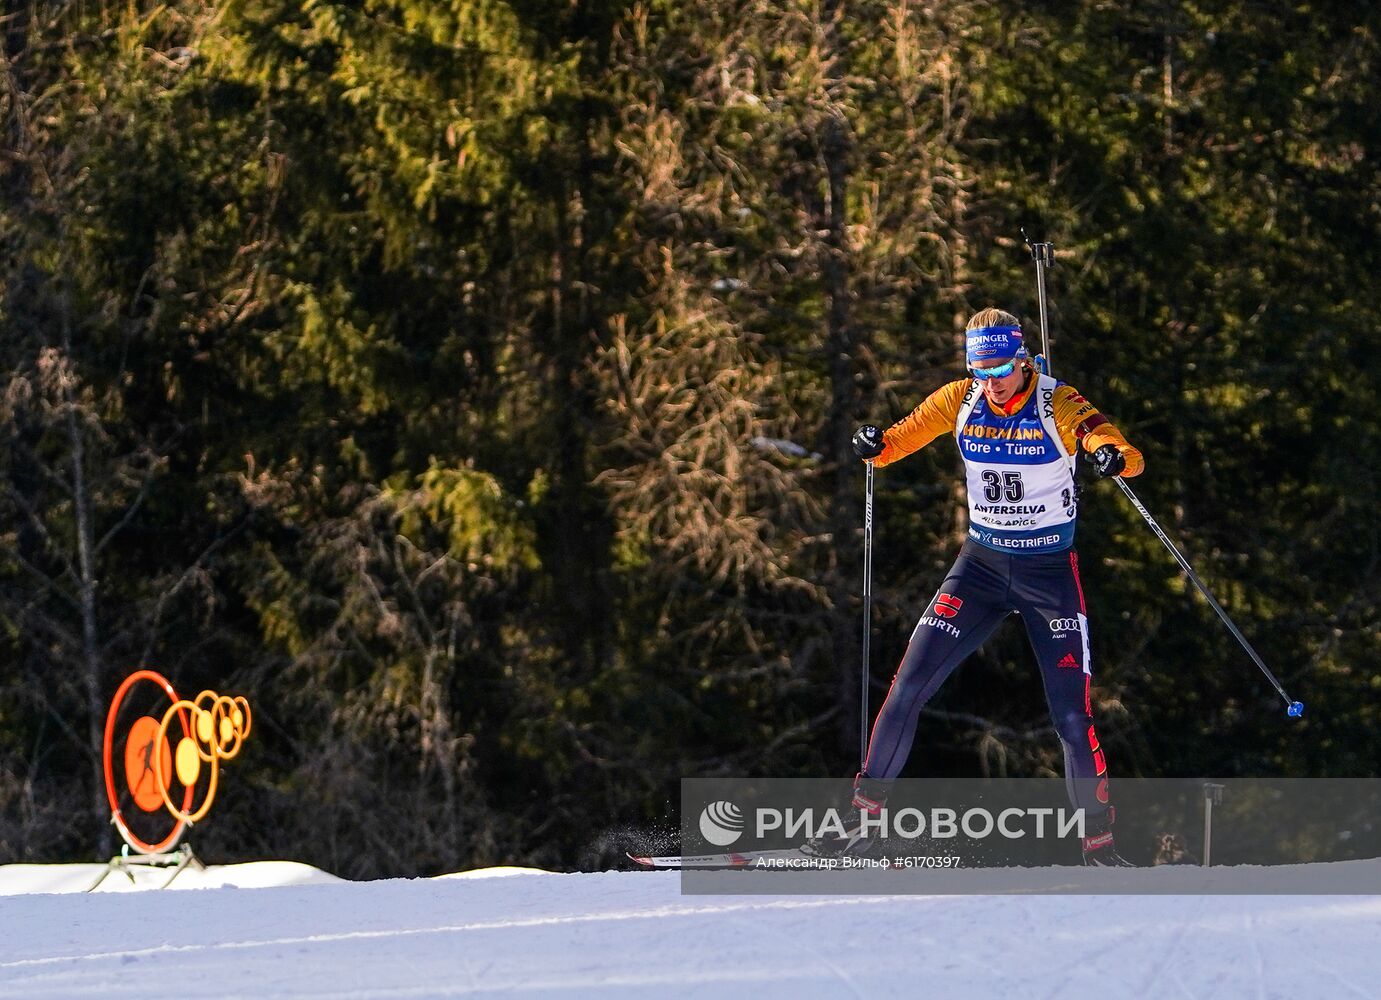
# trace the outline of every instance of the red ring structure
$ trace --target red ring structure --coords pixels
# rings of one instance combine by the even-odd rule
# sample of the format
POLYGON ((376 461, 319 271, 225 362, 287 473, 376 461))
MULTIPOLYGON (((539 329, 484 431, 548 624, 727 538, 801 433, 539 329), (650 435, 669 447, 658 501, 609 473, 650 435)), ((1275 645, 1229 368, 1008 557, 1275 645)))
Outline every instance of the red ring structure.
MULTIPOLYGON (((161 675, 151 670, 141 669, 129 675, 116 691, 107 715, 103 745, 103 768, 106 791, 112 814, 112 819, 124 840, 137 852, 145 854, 159 854, 174 845, 189 824, 178 816, 171 832, 162 841, 150 843, 135 835, 129 828, 122 815, 116 790, 112 754, 116 721, 122 702, 131 688, 140 681, 152 682, 175 704, 180 700, 170 682, 161 675)), ((187 786, 184 790, 182 812, 187 814, 192 802, 194 789, 187 786)), ((191 734, 185 709, 179 710, 178 717, 185 737, 191 734)))

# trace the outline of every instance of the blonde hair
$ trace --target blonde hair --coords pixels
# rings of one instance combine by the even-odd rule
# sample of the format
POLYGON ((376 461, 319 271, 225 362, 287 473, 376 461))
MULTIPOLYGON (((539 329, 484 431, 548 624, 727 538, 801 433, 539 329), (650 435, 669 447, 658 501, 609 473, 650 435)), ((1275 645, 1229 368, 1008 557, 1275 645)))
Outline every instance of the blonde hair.
POLYGON ((970 318, 966 326, 966 330, 971 330, 993 326, 1015 326, 1020 327, 1020 322, 1016 316, 1003 310, 990 307, 979 311, 970 318))

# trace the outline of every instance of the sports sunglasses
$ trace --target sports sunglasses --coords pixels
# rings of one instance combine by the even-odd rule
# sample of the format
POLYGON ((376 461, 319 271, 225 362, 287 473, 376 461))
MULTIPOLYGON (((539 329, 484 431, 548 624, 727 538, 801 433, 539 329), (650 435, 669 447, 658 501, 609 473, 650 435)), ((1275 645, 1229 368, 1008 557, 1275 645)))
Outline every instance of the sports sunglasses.
POLYGON ((998 366, 984 369, 974 368, 969 369, 972 376, 980 381, 984 381, 994 378, 1001 378, 1011 375, 1018 365, 1018 359, 1014 358, 1006 363, 998 366))

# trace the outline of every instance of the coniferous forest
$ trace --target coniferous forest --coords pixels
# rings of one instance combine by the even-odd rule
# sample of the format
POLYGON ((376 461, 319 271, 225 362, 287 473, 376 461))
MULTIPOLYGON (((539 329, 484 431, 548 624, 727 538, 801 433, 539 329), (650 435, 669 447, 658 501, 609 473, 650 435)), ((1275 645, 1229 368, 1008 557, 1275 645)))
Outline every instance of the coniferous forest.
MULTIPOLYGON (((194 844, 215 861, 292 857, 349 877, 432 873, 501 862, 567 867, 604 865, 625 831, 673 824, 679 778, 724 775, 852 775, 858 754, 864 475, 848 441, 858 423, 891 423, 963 370, 962 329, 970 312, 995 304, 1038 329, 1035 271, 1021 234, 1056 245, 1048 280, 1053 369, 1109 415, 1148 459, 1135 490, 1308 713, 1296 721, 1119 490, 1088 475, 1078 540, 1093 625, 1094 711, 1116 776, 1373 776, 1381 759, 1381 683, 1377 275, 1381 270, 1381 10, 1300 0, 1027 0, 356 0, 9 0, 0 27, 0 862, 103 859, 116 847, 101 779, 101 727, 114 688, 138 666, 159 670, 179 687, 247 695, 256 726, 194 844)), ((907 775, 1060 775, 1062 762, 1025 635, 1011 622, 927 706, 907 775)), ((963 479, 954 443, 944 440, 877 475, 872 710, 876 711, 912 628, 964 538, 963 479)))

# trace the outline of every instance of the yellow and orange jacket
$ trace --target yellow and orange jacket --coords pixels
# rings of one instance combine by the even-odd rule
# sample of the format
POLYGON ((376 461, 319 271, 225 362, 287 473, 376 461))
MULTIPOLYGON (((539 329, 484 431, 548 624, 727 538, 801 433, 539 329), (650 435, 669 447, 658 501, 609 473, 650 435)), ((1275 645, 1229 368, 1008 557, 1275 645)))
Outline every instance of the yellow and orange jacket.
MULTIPOLYGON (((1144 469, 1144 459, 1140 451, 1129 443, 1118 429, 1072 386, 1060 382, 1055 390, 1053 400, 1055 422, 1068 453, 1073 456, 1081 449, 1090 453, 1107 444, 1113 444, 1122 453, 1126 467, 1119 475, 1129 478, 1139 475, 1144 469)), ((948 383, 931 394, 907 416, 884 431, 885 450, 874 460, 876 468, 888 465, 922 448, 941 435, 953 435, 963 400, 972 383, 966 378, 948 383)), ((1004 415, 1015 413, 1024 406, 1037 387, 1037 379, 1033 373, 1026 387, 1000 409, 1004 415)), ((977 405, 992 406, 985 396, 977 405)))

